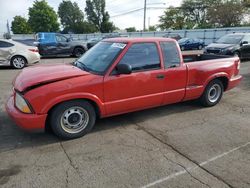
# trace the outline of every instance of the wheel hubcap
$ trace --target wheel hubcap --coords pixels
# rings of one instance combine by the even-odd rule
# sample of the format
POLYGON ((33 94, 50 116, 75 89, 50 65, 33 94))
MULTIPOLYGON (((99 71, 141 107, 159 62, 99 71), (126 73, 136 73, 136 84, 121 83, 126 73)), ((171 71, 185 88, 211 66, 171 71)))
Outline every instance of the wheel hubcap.
POLYGON ((212 103, 218 102, 217 101, 220 97, 222 90, 220 86, 221 85, 215 84, 209 89, 208 96, 208 100, 212 103))
POLYGON ((76 52, 76 56, 79 57, 84 53, 83 50, 79 49, 77 49, 76 52))
POLYGON ((89 117, 88 113, 84 108, 80 107, 72 107, 68 109, 63 113, 63 114, 61 118, 61 126, 63 129, 65 131, 69 133, 78 133, 85 129, 89 122, 89 117))
POLYGON ((19 57, 15 58, 13 61, 13 65, 17 68, 23 68, 25 65, 25 60, 23 58, 19 57))

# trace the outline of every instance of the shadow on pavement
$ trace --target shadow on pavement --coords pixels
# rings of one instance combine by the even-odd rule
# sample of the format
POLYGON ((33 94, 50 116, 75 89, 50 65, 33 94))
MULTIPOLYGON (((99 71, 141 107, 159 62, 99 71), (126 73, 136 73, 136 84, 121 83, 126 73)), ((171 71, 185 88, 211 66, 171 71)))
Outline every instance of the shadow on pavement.
MULTIPOLYGON (((58 138, 50 132, 42 133, 32 133, 26 132, 17 127, 14 122, 10 119, 5 111, 0 111, 0 153, 2 152, 11 150, 19 148, 34 147, 38 146, 47 145, 60 142, 62 140, 58 138)), ((96 132, 112 129, 119 126, 127 126, 134 122, 140 123, 148 119, 152 119, 165 116, 176 113, 180 113, 192 110, 197 110, 203 108, 196 102, 185 102, 177 104, 159 107, 151 109, 135 112, 117 116, 97 120, 96 124, 94 128, 91 133, 98 133, 96 132)))

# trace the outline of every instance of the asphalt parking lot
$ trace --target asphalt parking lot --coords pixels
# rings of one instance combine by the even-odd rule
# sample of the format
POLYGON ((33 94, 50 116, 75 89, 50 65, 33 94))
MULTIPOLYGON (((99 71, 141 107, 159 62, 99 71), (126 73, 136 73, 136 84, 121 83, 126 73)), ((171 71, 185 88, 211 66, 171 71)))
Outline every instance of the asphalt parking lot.
MULTIPOLYGON (((244 78, 240 86, 226 93, 220 104, 212 108, 203 108, 196 102, 187 102, 118 116, 99 120, 92 133, 78 139, 67 141, 60 140, 51 133, 32 134, 24 132, 15 126, 5 112, 4 105, 12 89, 11 82, 19 71, 6 67, 0 67, 0 187, 109 187, 222 187, 250 187, 250 74, 250 61, 246 61, 241 64, 241 72, 244 78)), ((51 59, 42 59, 41 63, 46 63, 50 64, 62 62, 62 63, 73 62, 73 58, 53 58, 51 59)))

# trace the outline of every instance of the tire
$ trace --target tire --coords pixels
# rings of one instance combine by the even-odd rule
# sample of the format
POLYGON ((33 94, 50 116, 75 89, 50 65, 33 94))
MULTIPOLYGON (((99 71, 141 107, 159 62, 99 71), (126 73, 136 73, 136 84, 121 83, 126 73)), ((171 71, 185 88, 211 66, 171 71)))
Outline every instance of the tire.
POLYGON ((181 51, 184 51, 185 49, 186 48, 182 46, 181 49, 181 51))
POLYGON ((23 69, 27 64, 27 60, 22 56, 15 56, 11 58, 11 62, 10 62, 12 67, 16 69, 23 69))
POLYGON ((72 139, 76 138, 81 137, 90 132, 92 129, 95 123, 96 119, 96 114, 94 108, 89 102, 82 100, 73 100, 75 101, 70 101, 62 103, 56 106, 52 111, 49 118, 51 127, 53 132, 59 137, 65 139, 72 139))
POLYGON ((198 50, 201 50, 203 48, 202 45, 199 45, 198 48, 198 50))
POLYGON ((214 106, 219 103, 223 95, 224 87, 221 81, 217 79, 213 80, 207 85, 203 94, 200 99, 201 104, 206 107, 210 107, 214 106))
POLYGON ((73 52, 73 55, 78 58, 82 56, 85 52, 85 50, 81 47, 76 47, 73 52))

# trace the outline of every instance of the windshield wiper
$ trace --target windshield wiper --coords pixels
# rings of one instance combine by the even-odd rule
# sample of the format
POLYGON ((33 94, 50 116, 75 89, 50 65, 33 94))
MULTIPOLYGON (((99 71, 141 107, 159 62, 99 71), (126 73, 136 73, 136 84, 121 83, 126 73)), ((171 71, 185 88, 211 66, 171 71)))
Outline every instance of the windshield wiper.
POLYGON ((74 65, 79 68, 80 68, 85 71, 89 72, 90 70, 85 64, 77 60, 78 61, 75 61, 74 65))

